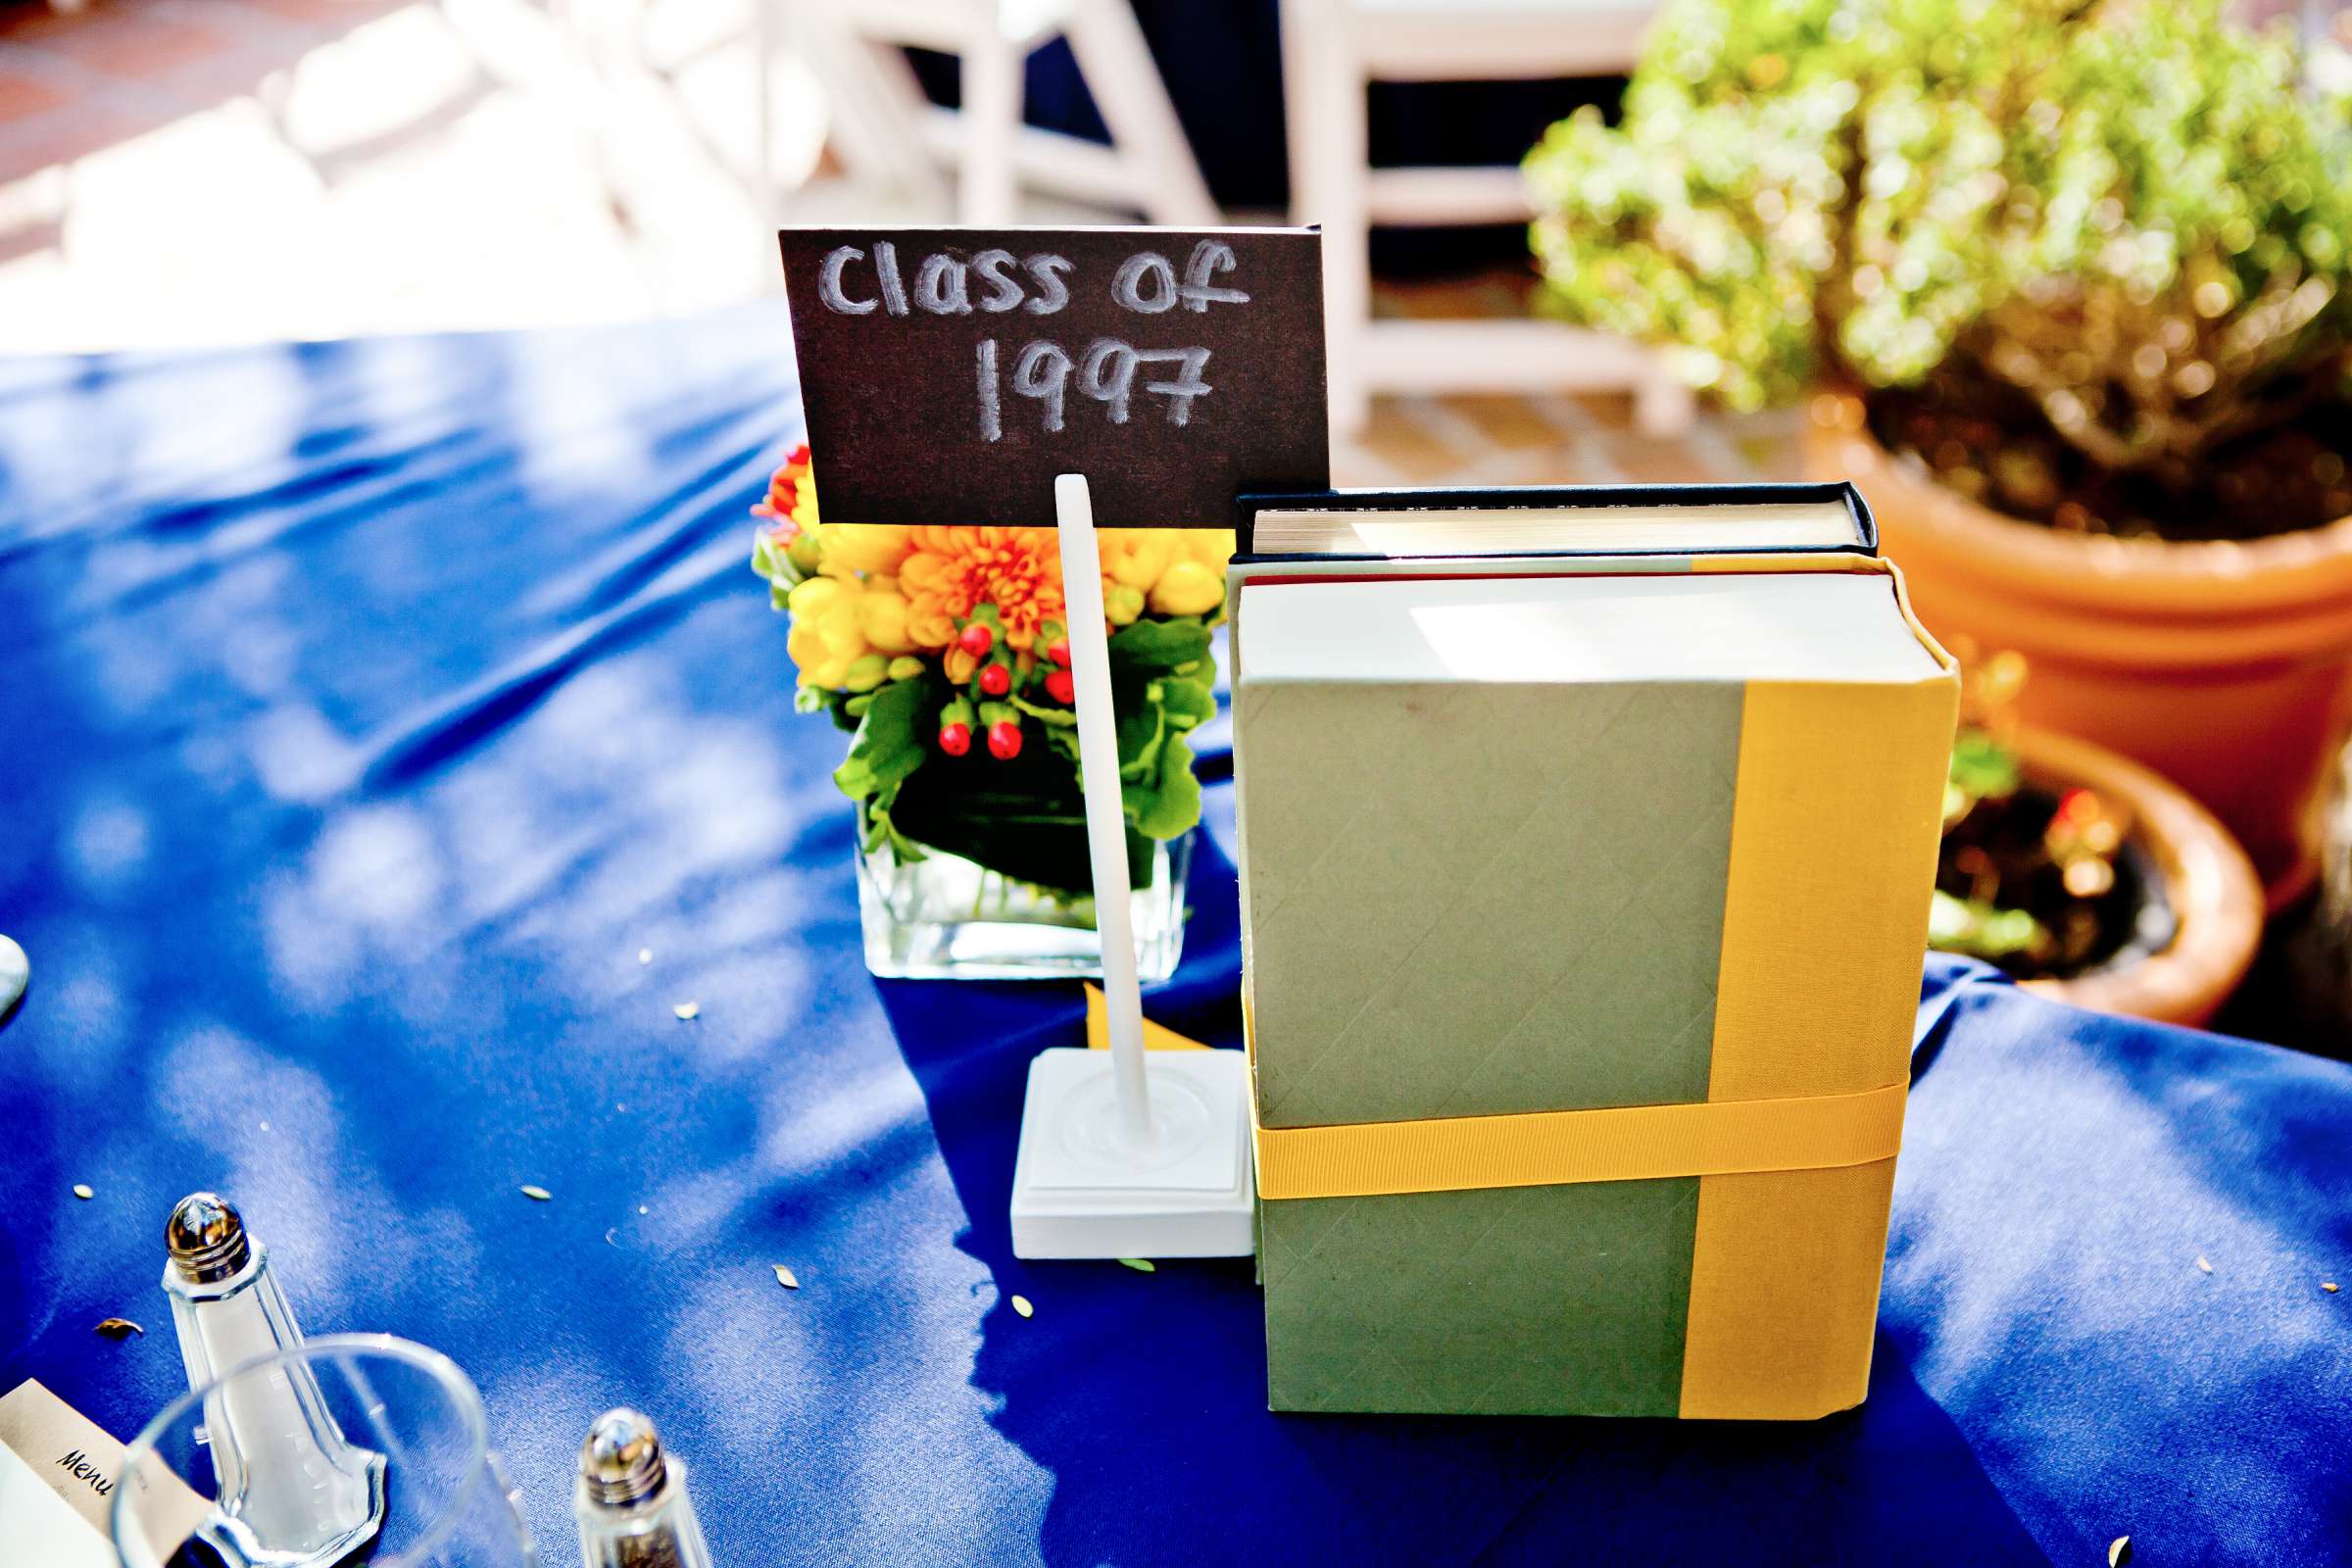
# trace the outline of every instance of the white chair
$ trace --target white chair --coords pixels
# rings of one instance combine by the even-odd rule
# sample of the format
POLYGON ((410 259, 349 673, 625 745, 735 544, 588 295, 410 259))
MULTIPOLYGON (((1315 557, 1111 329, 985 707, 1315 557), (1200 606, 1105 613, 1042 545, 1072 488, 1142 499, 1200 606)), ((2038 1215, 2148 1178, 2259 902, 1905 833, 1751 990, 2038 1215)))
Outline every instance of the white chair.
POLYGON ((1001 224, 1015 220, 1018 191, 1024 182, 1092 203, 1140 209, 1152 222, 1199 226, 1221 221, 1128 0, 762 0, 761 13, 780 2, 836 108, 836 144, 858 172, 942 199, 939 165, 956 168, 956 213, 962 223, 1001 224), (1057 36, 1065 36, 1112 139, 1110 147, 1022 124, 1023 67, 1031 52, 1057 36), (953 53, 960 59, 961 110, 950 112, 930 105, 901 50, 906 45, 953 53))
POLYGON ((1368 236, 1373 224, 1433 225, 1524 221, 1532 215, 1517 168, 1370 168, 1366 94, 1372 81, 1510 80, 1629 73, 1654 9, 1651 0, 1281 0, 1284 70, 1296 220, 1324 225, 1331 416, 1342 439, 1362 432, 1374 391, 1494 391, 1633 389, 1639 425, 1649 433, 1674 434, 1691 418, 1691 397, 1643 347, 1620 338, 1537 319, 1373 319, 1368 236))

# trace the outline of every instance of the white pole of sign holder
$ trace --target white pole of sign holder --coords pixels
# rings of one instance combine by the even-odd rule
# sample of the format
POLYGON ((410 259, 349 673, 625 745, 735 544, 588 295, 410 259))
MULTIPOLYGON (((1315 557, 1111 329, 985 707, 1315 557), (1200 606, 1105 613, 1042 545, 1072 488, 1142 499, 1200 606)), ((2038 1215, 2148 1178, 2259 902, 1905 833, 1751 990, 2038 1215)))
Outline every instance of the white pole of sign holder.
POLYGON ((1087 479, 1066 473, 1055 481, 1055 501, 1096 912, 1103 949, 1103 986, 1110 1049, 1048 1048, 1033 1060, 1027 1086, 1010 1212, 1013 1252, 1024 1259, 1250 1255, 1254 1249, 1247 1064, 1241 1052, 1145 1052, 1130 903, 1130 881, 1101 586, 1100 553, 1087 479))

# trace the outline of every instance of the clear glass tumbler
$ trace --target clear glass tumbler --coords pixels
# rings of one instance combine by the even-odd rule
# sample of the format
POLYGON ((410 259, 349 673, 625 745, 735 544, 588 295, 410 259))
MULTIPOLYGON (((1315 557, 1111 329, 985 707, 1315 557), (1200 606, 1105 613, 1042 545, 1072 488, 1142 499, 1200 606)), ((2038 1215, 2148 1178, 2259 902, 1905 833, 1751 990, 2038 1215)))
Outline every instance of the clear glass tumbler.
POLYGON ((533 1542, 493 1448, 479 1393, 456 1364, 436 1351, 387 1336, 325 1336, 238 1365, 164 1408, 127 1447, 113 1508, 113 1540, 124 1568, 324 1568, 365 1562, 370 1568, 538 1568, 533 1542))

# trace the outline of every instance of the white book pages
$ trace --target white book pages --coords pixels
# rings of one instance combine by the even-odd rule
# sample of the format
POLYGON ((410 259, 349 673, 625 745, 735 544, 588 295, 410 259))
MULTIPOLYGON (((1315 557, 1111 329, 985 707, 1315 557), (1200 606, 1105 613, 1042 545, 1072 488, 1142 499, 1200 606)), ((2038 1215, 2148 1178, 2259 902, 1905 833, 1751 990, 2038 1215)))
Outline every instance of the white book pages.
POLYGON ((1246 681, 1469 682, 1790 681, 1911 682, 1935 678, 1940 669, 1904 617, 1886 574, 1815 572, 1250 583, 1237 618, 1238 665, 1246 681))

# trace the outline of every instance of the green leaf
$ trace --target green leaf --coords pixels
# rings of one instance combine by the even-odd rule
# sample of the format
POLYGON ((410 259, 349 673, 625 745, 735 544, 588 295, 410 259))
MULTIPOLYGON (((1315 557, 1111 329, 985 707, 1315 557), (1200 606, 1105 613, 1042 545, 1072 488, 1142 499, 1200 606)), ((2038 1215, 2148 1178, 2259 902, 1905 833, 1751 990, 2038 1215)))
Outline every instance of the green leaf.
POLYGON ((1972 799, 2001 798, 2014 794, 2021 784, 2020 764, 2015 753, 1982 730, 1965 730, 1956 738, 1949 761, 1949 783, 1972 799))
POLYGON ((1127 1268, 1145 1273, 1155 1273, 1155 1264, 1150 1259, 1134 1257, 1121 1257, 1116 1260, 1127 1268))
POLYGON ((860 844, 868 854, 886 848, 903 863, 916 863, 927 858, 921 846, 896 828, 894 809, 868 802, 859 804, 865 830, 860 844))
POLYGON ((878 797, 886 807, 895 790, 924 762, 928 752, 919 722, 932 698, 925 681, 894 682, 876 691, 858 725, 847 759, 834 774, 835 782, 845 795, 861 802, 878 797))
POLYGON ((856 700, 851 694, 842 691, 804 686, 796 689, 794 703, 796 710, 804 712, 825 711, 837 727, 845 731, 857 731, 862 708, 853 710, 852 705, 856 700))
POLYGON ((1122 669, 1148 673, 1171 671, 1185 664, 1207 659, 1210 650, 1210 632, 1200 618, 1187 616, 1166 619, 1141 618, 1120 629, 1108 640, 1109 653, 1115 675, 1122 669))
POLYGON ((1015 691, 1007 700, 1020 711, 1052 727, 1074 728, 1077 721, 1074 710, 1054 705, 1036 704, 1015 691))
POLYGON ((1167 714, 1159 703, 1152 699, 1157 683, 1147 689, 1146 698, 1136 709, 1119 713, 1116 726, 1119 751, 1119 773, 1122 781, 1141 781, 1153 776, 1156 772, 1162 744, 1168 732, 1167 714))
POLYGON ((1176 838, 1200 821, 1201 789, 1193 770, 1190 744, 1179 733, 1168 733, 1160 746, 1158 770, 1153 782, 1126 784, 1121 793, 1126 813, 1138 831, 1157 841, 1176 838))
POLYGON ((754 571, 769 581, 771 588, 771 605, 778 611, 786 610, 789 591, 806 577, 792 561, 786 550, 778 548, 771 542, 765 526, 755 530, 755 543, 751 566, 754 571))
POLYGON ((1171 727, 1181 730, 1189 730, 1214 716, 1216 708, 1213 686, 1214 669, 1205 665, 1195 673, 1165 677, 1158 684, 1160 700, 1167 712, 1171 727))
POLYGON ((1929 945, 1936 951, 1949 952, 1992 960, 2030 951, 2047 942, 2047 932, 2027 909, 2001 908, 1984 902, 1962 899, 1936 889, 1932 896, 1929 945))

